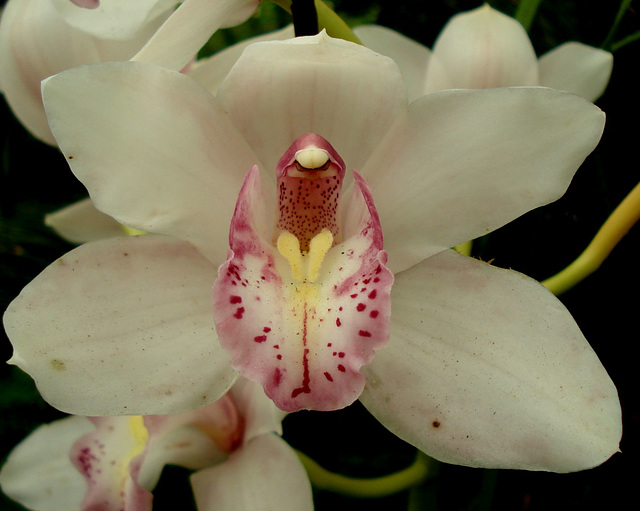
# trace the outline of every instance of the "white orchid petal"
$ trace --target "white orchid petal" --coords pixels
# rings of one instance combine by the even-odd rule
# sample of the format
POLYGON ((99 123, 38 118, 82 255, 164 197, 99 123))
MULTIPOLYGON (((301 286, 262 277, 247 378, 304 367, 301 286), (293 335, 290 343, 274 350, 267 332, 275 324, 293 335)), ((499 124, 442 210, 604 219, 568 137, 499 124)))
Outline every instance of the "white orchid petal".
POLYGON ((100 0, 91 8, 76 5, 70 0, 48 0, 55 8, 63 19, 71 26, 93 36, 104 39, 124 40, 133 38, 148 23, 158 16, 169 10, 176 4, 178 0, 137 0, 133 2, 129 0, 100 0))
POLYGON ((425 94, 425 86, 428 66, 432 52, 426 47, 395 31, 382 26, 374 25, 363 25, 355 28, 354 32, 364 45, 379 53, 391 58, 398 64, 407 89, 408 96, 411 101, 425 94))
POLYGON ((567 91, 581 96, 591 101, 598 99, 605 89, 611 75, 613 64, 613 55, 603 50, 575 42, 570 42, 559 46, 541 57, 539 61, 540 75, 540 85, 567 91))
POLYGON ((86 185, 97 208, 124 224, 144 231, 173 235, 192 242, 216 264, 224 260, 227 242, 227 230, 244 173, 257 159, 216 104, 214 98, 185 75, 148 64, 122 62, 83 67, 67 71, 49 79, 43 85, 43 94, 51 128, 74 173, 86 185))
POLYGON ((48 126, 41 98, 40 83, 43 79, 69 68, 102 61, 127 60, 141 48, 154 26, 146 27, 135 39, 119 42, 99 40, 66 24, 53 7, 50 0, 10 0, 4 8, 0 25, 0 88, 17 117, 38 139, 55 146, 55 140, 48 126))
POLYGON ((45 216, 45 224, 54 229, 57 234, 71 243, 81 243, 124 235, 125 231, 122 225, 117 222, 111 217, 97 210, 90 199, 84 199, 45 216))
POLYGON ((368 383, 360 401, 392 432, 439 460, 462 465, 567 472, 586 469, 602 463, 617 451, 621 433, 620 407, 615 387, 569 313, 555 297, 538 283, 516 272, 502 269, 447 251, 397 275, 393 293, 391 340, 387 348, 379 352, 371 365, 365 368, 368 383))
POLYGON ((42 511, 79 511, 87 489, 85 480, 72 464, 69 456, 72 446, 78 438, 94 429, 93 425, 86 417, 70 417, 40 426, 16 447, 11 452, 0 472, 0 485, 4 493, 27 508, 42 511))
POLYGON ((570 94, 543 88, 504 88, 500 89, 443 91, 425 96, 411 103, 408 118, 397 123, 362 171, 372 189, 385 235, 385 248, 389 254, 389 265, 396 273, 439 251, 490 232, 528 211, 557 199, 563 194, 578 167, 598 143, 604 124, 604 114, 596 107, 582 98, 570 94))
POLYGON ((259 5, 259 0, 217 0, 213 2, 209 0, 185 0, 158 30, 149 41, 132 59, 136 61, 153 63, 174 70, 180 70, 193 58, 216 30, 232 23, 239 23, 249 17, 259 5))
POLYGON ((241 42, 224 49, 210 57, 198 60, 186 73, 199 84, 211 93, 215 95, 219 87, 242 54, 247 46, 256 42, 272 40, 286 40, 294 37, 294 32, 293 25, 289 25, 281 29, 270 33, 257 36, 241 42))
POLYGON ((286 414, 277 408, 271 400, 265 394, 262 386, 240 376, 230 391, 237 406, 245 420, 245 426, 244 441, 246 442, 263 434, 274 433, 282 436, 282 421, 286 414))
POLYGON ((276 511, 285 510, 308 511, 314 510, 310 484, 303 466, 296 454, 282 439, 275 435, 264 435, 254 439, 237 451, 224 463, 196 473, 190 477, 198 511, 276 511))
POLYGON ((317 36, 295 38, 288 41, 271 41, 257 43, 248 47, 218 91, 218 99, 268 170, 273 171, 282 155, 296 138, 306 133, 317 133, 329 141, 346 162, 348 169, 360 169, 368 156, 400 112, 407 108, 406 93, 400 72, 393 61, 359 45, 331 38, 323 32, 317 36), (256 94, 256 83, 264 84, 256 94))
POLYGON ((538 69, 536 55, 526 32, 520 23, 485 4, 477 9, 459 14, 451 18, 435 42, 426 80, 426 92, 457 88, 486 88, 531 85, 538 85, 538 69))
POLYGON ((5 327, 15 349, 11 362, 19 366, 33 377, 44 398, 59 409, 82 415, 99 415, 175 413, 193 409, 218 399, 231 385, 235 377, 226 354, 217 344, 211 309, 211 288, 216 269, 188 243, 152 235, 136 237, 117 238, 85 244, 56 261, 25 288, 9 307, 4 317, 5 327))

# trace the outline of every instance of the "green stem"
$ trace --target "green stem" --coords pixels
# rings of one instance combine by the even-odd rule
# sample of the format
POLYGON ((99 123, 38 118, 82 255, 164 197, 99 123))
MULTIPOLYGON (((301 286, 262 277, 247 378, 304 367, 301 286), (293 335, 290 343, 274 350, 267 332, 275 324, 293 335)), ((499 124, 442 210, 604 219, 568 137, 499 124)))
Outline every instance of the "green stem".
MULTIPOLYGON (((346 23, 331 9, 321 0, 315 0, 315 5, 318 17, 318 26, 319 30, 326 29, 328 35, 335 38, 339 38, 359 44, 361 44, 361 42, 346 23)), ((271 0, 276 4, 289 13, 291 13, 291 0, 271 0)))
POLYGON ((304 466, 314 487, 320 489, 360 498, 376 498, 390 495, 405 490, 422 482, 430 475, 433 461, 424 454, 419 451, 414 462, 411 466, 392 474, 374 478, 353 478, 328 471, 306 455, 298 451, 298 455, 304 466))
POLYGON ((632 0, 622 0, 619 8, 613 23, 601 47, 604 49, 612 49, 612 45, 613 39, 620 23, 624 15, 629 8, 632 0))
POLYGON ((640 39, 640 31, 637 31, 631 34, 616 42, 610 44, 610 50, 612 53, 627 45, 628 44, 640 39))
POLYGON ((591 242, 580 256, 566 268, 557 274, 541 283, 557 295, 567 291, 599 268, 602 263, 621 239, 626 235, 631 228, 640 218, 640 184, 638 184, 620 204, 605 222, 591 242))
POLYGON ((521 0, 518 4, 518 6, 515 13, 514 18, 521 23, 525 30, 529 31, 536 14, 539 6, 542 0, 521 0))

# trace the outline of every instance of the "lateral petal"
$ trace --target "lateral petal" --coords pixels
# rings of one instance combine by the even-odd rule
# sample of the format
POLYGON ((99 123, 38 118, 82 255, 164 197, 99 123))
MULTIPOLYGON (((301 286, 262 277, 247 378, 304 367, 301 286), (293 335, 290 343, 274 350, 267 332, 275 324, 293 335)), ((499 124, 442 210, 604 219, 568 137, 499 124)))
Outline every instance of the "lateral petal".
POLYGON ((394 312, 388 349, 380 351, 371 365, 362 369, 367 377, 367 386, 361 397, 362 403, 392 432, 430 455, 444 462, 477 467, 506 468, 568 472, 586 469, 601 464, 617 451, 621 433, 621 413, 616 389, 596 355, 563 305, 540 284, 517 272, 502 269, 447 251, 397 275, 393 293, 394 312))
POLYGON ((227 234, 236 195, 246 171, 257 159, 214 100, 212 96, 185 75, 148 64, 129 62, 120 62, 76 68, 56 75, 43 83, 43 95, 51 128, 72 170, 88 189, 96 207, 121 223, 143 231, 172 235, 193 243, 217 265, 224 259, 227 234))
POLYGON ((443 91, 427 95, 411 103, 408 117, 398 120, 362 170, 372 190, 385 234, 385 248, 389 252, 391 268, 397 273, 439 251, 488 233, 530 210, 556 200, 564 193, 577 169, 598 143, 604 127, 604 113, 592 104, 575 95, 544 88, 504 88, 500 89, 443 91))
POLYGON ((215 268, 190 244, 173 239, 150 235, 135 237, 114 238, 82 245, 48 267, 11 303, 4 316, 5 328, 15 350, 10 362, 19 366, 33 377, 43 397, 54 406, 64 411, 81 415, 157 414, 182 412, 200 407, 219 398, 230 386, 236 377, 223 350, 217 346, 213 320, 210 311, 210 288, 215 276, 215 268))

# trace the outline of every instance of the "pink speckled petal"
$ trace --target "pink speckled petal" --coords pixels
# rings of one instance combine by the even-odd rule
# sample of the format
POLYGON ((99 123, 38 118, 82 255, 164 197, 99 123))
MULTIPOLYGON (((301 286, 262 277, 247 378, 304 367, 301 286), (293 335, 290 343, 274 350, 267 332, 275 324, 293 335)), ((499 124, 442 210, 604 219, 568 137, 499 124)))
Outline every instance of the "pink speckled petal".
POLYGON ((88 489, 82 507, 84 509, 99 509, 103 511, 151 511, 152 494, 138 485, 137 477, 142 461, 142 455, 146 449, 148 436, 140 416, 133 417, 102 417, 89 419, 96 425, 96 430, 81 437, 74 445, 70 454, 72 462, 86 479, 88 489))
POLYGON ((360 395, 365 381, 358 369, 373 358, 375 350, 387 342, 390 307, 389 294, 394 276, 385 268, 386 254, 382 249, 382 235, 376 211, 368 188, 360 176, 354 172, 356 184, 351 203, 345 215, 345 241, 329 249, 323 261, 317 280, 311 284, 297 282, 286 259, 259 233, 266 232, 255 225, 260 218, 261 189, 255 166, 247 176, 239 197, 231 229, 229 258, 219 270, 219 276, 214 285, 214 315, 221 344, 231 353, 233 365, 247 378, 262 383, 266 393, 281 410, 294 411, 302 409, 335 410, 351 404, 360 395))
POLYGON ((192 487, 199 511, 267 511, 280 510, 313 511, 311 487, 305 470, 294 450, 278 436, 271 434, 256 438, 231 455, 228 461, 194 474, 191 478, 192 487))

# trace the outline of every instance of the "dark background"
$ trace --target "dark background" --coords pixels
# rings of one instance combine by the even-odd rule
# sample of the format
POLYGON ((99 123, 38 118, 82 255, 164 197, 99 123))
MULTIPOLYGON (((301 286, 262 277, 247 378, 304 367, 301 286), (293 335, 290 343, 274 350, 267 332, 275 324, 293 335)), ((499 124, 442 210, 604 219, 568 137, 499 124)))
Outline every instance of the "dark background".
MULTIPOLYGON (((472 469, 441 464, 438 476, 415 490, 380 500, 359 500, 320 491, 316 492, 316 509, 402 510, 412 501, 416 509, 461 510, 606 510, 633 507, 638 500, 632 482, 638 483, 638 345, 639 266, 640 229, 634 227, 597 272, 562 297, 616 384, 622 404, 624 431, 620 452, 599 468, 569 475, 472 469)), ((639 181, 638 144, 638 70, 640 41, 615 51, 613 76, 606 92, 597 103, 607 114, 607 126, 601 143, 578 172, 567 194, 554 204, 532 212, 474 244, 474 255, 499 266, 515 269, 541 280, 561 270, 578 256, 613 209, 639 181)), ((0 177, 0 305, 2 311, 18 292, 50 262, 73 247, 55 236, 41 223, 44 214, 85 196, 84 189, 70 173, 58 151, 34 140, 12 115, 2 99, 2 173, 0 177)), ((389 433, 358 404, 347 409, 330 413, 301 412, 285 419, 285 439, 330 470, 354 476, 369 477, 386 474, 411 464, 415 450, 389 433)), ((430 47, 445 22, 455 13, 480 6, 480 1, 444 0, 346 0, 333 2, 338 12, 351 24, 374 21, 404 33, 430 47)), ((570 39, 600 47, 613 22, 619 3, 609 0, 543 1, 529 33, 538 55, 570 39)), ((0 461, 34 426, 63 416, 41 400, 30 378, 11 366, 0 364, 0 461)), ((168 468, 156 493, 154 510, 186 509, 183 498, 190 498, 185 470, 168 468)), ((288 15, 280 14, 268 20, 253 19, 244 27, 215 35, 211 47, 221 47, 247 35, 288 22, 288 15)), ((640 20, 633 3, 620 25, 615 41, 640 30, 640 20)), ((512 15, 517 1, 495 0, 490 5, 512 15)), ((3 333, 0 343, 0 359, 8 360, 12 348, 3 333)), ((0 495, 0 511, 23 509, 0 495)))

